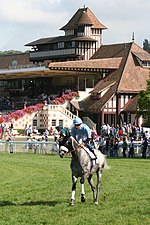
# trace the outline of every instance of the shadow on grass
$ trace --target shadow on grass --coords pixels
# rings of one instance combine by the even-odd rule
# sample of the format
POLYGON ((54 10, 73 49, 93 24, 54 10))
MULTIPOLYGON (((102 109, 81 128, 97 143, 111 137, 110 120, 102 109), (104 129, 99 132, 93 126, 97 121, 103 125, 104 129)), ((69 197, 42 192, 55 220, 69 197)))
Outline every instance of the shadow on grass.
POLYGON ((7 206, 15 206, 17 204, 9 201, 0 201, 0 207, 7 206))
POLYGON ((32 201, 28 202, 25 202, 19 205, 25 206, 29 206, 42 205, 46 205, 54 207, 55 206, 58 204, 62 203, 61 202, 55 201, 32 201))
POLYGON ((53 207, 56 206, 56 205, 62 203, 58 201, 33 201, 21 203, 16 203, 8 201, 0 201, 0 207, 9 206, 32 206, 41 205, 45 205, 53 207))

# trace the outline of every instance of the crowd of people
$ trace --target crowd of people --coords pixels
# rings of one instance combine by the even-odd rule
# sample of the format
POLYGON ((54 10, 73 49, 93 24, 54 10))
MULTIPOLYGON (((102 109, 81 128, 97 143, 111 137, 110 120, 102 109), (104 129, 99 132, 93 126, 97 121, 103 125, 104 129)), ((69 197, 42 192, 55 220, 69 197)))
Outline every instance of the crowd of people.
MULTIPOLYGON (((120 149, 122 150, 122 156, 131 158, 135 157, 135 148, 137 144, 140 146, 141 150, 141 157, 143 158, 147 158, 148 150, 150 153, 150 135, 148 130, 144 130, 144 128, 142 127, 135 126, 131 126, 131 124, 124 124, 121 128, 118 124, 117 126, 105 124, 102 125, 100 134, 98 135, 95 125, 91 130, 86 124, 83 123, 81 119, 77 117, 73 121, 73 126, 71 130, 71 134, 78 142, 81 146, 81 147, 86 146, 91 150, 89 151, 93 151, 94 148, 98 148, 101 152, 110 157, 118 157, 120 149)), ((56 142, 58 136, 61 131, 62 130, 55 129, 54 138, 56 142)))
MULTIPOLYGON (((149 151, 150 156, 150 134, 148 129, 144 129, 141 125, 141 127, 129 124, 125 124, 122 126, 112 124, 111 126, 108 124, 102 124, 100 131, 100 134, 97 133, 95 125, 91 130, 86 124, 84 124, 80 118, 76 117, 73 121, 73 125, 71 130, 67 128, 63 128, 62 126, 56 126, 55 128, 45 129, 44 133, 39 133, 37 129, 33 129, 31 125, 25 125, 24 130, 24 136, 26 136, 26 141, 29 142, 39 142, 37 141, 47 142, 49 136, 53 137, 54 142, 58 142, 57 141, 60 136, 61 131, 70 133, 78 142, 82 146, 87 146, 92 152, 94 148, 98 148, 101 152, 110 157, 116 157, 120 156, 120 151, 124 158, 127 157, 131 158, 135 157, 135 150, 137 143, 141 149, 141 158, 147 158, 149 151)), ((0 126, 0 135, 1 139, 9 140, 13 139, 12 138, 13 125, 12 122, 8 128, 5 124, 0 126)), ((37 147, 37 143, 35 143, 34 148, 34 153, 36 153, 37 147)), ((47 151, 43 143, 43 153, 47 151)))
POLYGON ((119 148, 122 147, 123 158, 124 157, 135 157, 135 153, 134 150, 136 145, 139 144, 141 147, 142 158, 146 158, 147 154, 147 151, 149 151, 150 139, 150 135, 148 129, 144 129, 144 127, 134 126, 136 125, 126 124, 124 122, 124 125, 120 127, 119 125, 114 126, 114 124, 110 125, 108 124, 103 124, 101 128, 101 133, 99 138, 101 145, 100 149, 101 148, 104 153, 112 157, 118 157, 119 148))

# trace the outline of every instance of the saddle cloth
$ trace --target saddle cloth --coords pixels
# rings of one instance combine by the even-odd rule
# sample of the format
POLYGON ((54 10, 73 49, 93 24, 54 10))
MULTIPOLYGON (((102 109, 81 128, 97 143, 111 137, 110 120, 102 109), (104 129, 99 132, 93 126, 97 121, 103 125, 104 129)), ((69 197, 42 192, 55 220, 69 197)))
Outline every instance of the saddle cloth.
POLYGON ((89 155, 92 160, 95 160, 95 155, 88 149, 90 148, 84 147, 85 150, 89 155))

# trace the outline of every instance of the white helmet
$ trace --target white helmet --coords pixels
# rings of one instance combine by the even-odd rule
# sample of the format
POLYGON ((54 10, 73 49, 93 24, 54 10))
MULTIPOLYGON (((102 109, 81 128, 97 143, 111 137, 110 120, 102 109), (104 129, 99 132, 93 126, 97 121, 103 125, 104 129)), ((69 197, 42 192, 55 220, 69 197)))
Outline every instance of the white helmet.
POLYGON ((78 117, 76 117, 75 119, 74 117, 73 124, 75 125, 82 124, 82 120, 78 117))

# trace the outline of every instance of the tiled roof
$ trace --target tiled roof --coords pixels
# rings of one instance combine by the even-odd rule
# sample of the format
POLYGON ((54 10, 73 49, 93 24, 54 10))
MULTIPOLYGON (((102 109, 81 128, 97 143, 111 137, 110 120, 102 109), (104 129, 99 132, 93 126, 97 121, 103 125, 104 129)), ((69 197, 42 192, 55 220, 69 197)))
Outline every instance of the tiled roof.
POLYGON ((77 11, 65 26, 63 26, 60 30, 74 29, 78 27, 79 25, 84 24, 89 24, 93 25, 91 26, 92 28, 107 29, 102 23, 100 23, 98 19, 97 19, 89 8, 81 8, 77 10, 77 11))
POLYGON ((83 11, 83 13, 82 13, 80 18, 79 19, 78 24, 81 25, 92 25, 93 23, 90 18, 87 12, 88 11, 83 11))
POLYGON ((116 81, 114 80, 107 80, 103 79, 103 83, 102 81, 100 85, 101 87, 100 89, 99 87, 99 83, 97 83, 93 90, 90 92, 91 94, 95 93, 99 93, 107 88, 108 88, 116 83, 116 81))
POLYGON ((149 77, 149 72, 148 68, 141 67, 137 62, 136 58, 135 60, 135 55, 132 54, 133 52, 145 54, 148 58, 149 53, 146 52, 137 45, 134 43, 123 43, 125 44, 105 45, 101 46, 91 59, 96 59, 100 58, 100 59, 104 58, 113 57, 122 57, 122 60, 119 67, 116 71, 109 75, 103 80, 100 80, 93 90, 93 92, 96 91, 96 92, 100 91, 110 83, 115 81, 118 83, 116 92, 120 93, 137 93, 141 90, 144 90, 146 87, 146 81, 149 77))
POLYGON ((78 37, 74 35, 70 35, 66 36, 59 36, 46 38, 42 38, 34 41, 30 43, 25 44, 25 46, 36 46, 46 44, 59 43, 57 42, 72 41, 76 40, 83 41, 97 41, 97 40, 90 37, 85 36, 79 37, 78 37))
POLYGON ((91 59, 95 59, 110 58, 114 58, 123 57, 125 56, 125 52, 127 52, 131 46, 131 43, 120 43, 122 44, 117 44, 103 45, 99 48, 91 58, 91 59))
POLYGON ((134 55, 142 61, 150 61, 150 54, 147 52, 132 52, 134 55))
POLYGON ((70 35, 68 36, 60 36, 52 37, 42 38, 27 44, 24 45, 27 46, 36 46, 44 44, 56 43, 65 41, 69 41, 73 40, 76 36, 74 35, 70 35))
POLYGON ((123 93, 123 92, 128 93, 137 93, 142 90, 145 90, 147 85, 146 80, 149 79, 149 69, 144 67, 142 67, 137 63, 136 58, 132 53, 133 52, 144 54, 144 52, 146 56, 150 58, 150 54, 145 51, 139 47, 139 46, 134 43, 133 42, 130 51, 130 53, 128 57, 124 66, 124 71, 123 69, 122 74, 118 87, 118 92, 123 93))
POLYGON ((34 46, 42 44, 46 44, 50 42, 51 41, 55 40, 57 37, 49 37, 45 38, 41 38, 32 42, 25 44, 25 46, 34 46))
POLYGON ((100 99, 96 100, 93 99, 92 95, 89 96, 81 102, 80 103, 80 107, 82 110, 90 112, 90 111, 93 112, 93 111, 96 112, 100 112, 103 108, 104 106, 110 98, 114 95, 116 88, 116 84, 112 85, 109 89, 100 99))
POLYGON ((80 103, 77 101, 70 101, 71 104, 78 110, 80 110, 80 103))
POLYGON ((122 58, 105 58, 107 59, 103 59, 87 60, 72 61, 62 62, 51 62, 48 67, 50 68, 48 69, 59 68, 88 68, 109 69, 118 69, 120 65, 122 58))
POLYGON ((71 40, 82 41, 96 41, 97 43, 97 40, 90 37, 84 36, 79 36, 81 37, 76 37, 71 40))
POLYGON ((128 112, 135 113, 137 110, 137 105, 138 95, 135 96, 130 99, 129 100, 125 105, 122 111, 122 114, 124 112, 128 112))
MULTIPOLYGON (((105 78, 99 81, 91 92, 91 94, 95 93, 99 93, 108 88, 107 92, 98 100, 93 100, 90 96, 82 102, 81 103, 82 106, 84 106, 84 109, 90 112, 94 111, 97 112, 102 109, 108 100, 116 93, 135 94, 139 93, 139 91, 144 90, 145 90, 147 85, 146 80, 150 78, 149 77, 150 73, 148 68, 141 67, 137 62, 135 54, 132 54, 133 52, 145 54, 149 59, 149 52, 148 54, 142 49, 137 45, 134 43, 128 43, 126 44, 120 44, 101 46, 99 50, 95 53, 92 59, 105 59, 111 57, 122 57, 120 64, 118 69, 111 73, 105 78)), ((127 109, 129 111, 135 111, 137 106, 136 102, 136 98, 132 98, 134 99, 129 100, 129 104, 123 109, 127 109)))
POLYGON ((29 61, 29 53, 21 53, 23 54, 19 54, 5 55, 0 55, 0 69, 11 69, 12 67, 25 65, 29 65, 33 64, 33 63, 29 61))
POLYGON ((118 87, 118 92, 123 93, 137 93, 142 90, 145 90, 147 85, 146 82, 147 79, 149 79, 149 74, 150 76, 149 70, 145 68, 141 68, 140 66, 133 67, 132 68, 131 63, 123 73, 118 87))

